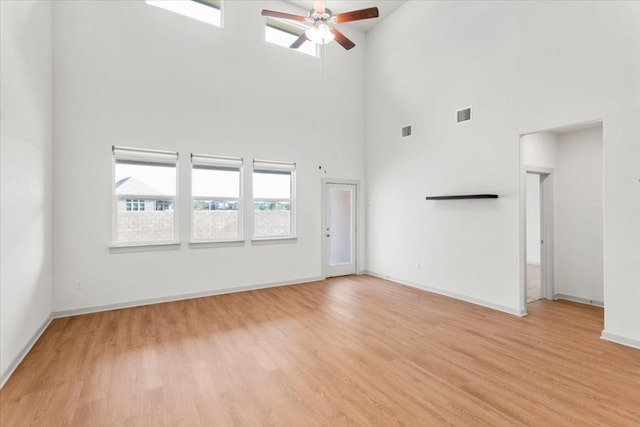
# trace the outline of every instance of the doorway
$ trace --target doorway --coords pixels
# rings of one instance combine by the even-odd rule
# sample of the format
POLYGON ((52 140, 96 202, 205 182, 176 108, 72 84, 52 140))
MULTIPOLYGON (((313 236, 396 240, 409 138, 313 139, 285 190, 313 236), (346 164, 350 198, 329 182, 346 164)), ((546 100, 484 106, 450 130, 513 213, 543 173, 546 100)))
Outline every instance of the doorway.
POLYGON ((357 211, 357 193, 358 187, 357 183, 342 181, 328 181, 323 181, 324 212, 323 219, 323 231, 324 277, 331 277, 355 274, 357 270, 357 229, 356 225, 357 211))
POLYGON ((539 297, 527 294, 535 287, 535 272, 530 266, 535 264, 535 254, 539 249, 540 277, 540 299, 561 299, 600 306, 604 306, 603 182, 603 125, 600 120, 521 135, 521 243, 520 247, 521 261, 521 311, 527 313, 527 303, 539 297), (540 238, 530 233, 530 228, 539 224, 540 238), (535 218, 539 212, 539 221, 535 218), (534 194, 539 188, 539 195, 534 194))
POLYGON ((525 274, 526 298, 527 304, 543 299, 554 299, 553 274, 553 202, 552 169, 533 166, 526 166, 526 270, 525 274))

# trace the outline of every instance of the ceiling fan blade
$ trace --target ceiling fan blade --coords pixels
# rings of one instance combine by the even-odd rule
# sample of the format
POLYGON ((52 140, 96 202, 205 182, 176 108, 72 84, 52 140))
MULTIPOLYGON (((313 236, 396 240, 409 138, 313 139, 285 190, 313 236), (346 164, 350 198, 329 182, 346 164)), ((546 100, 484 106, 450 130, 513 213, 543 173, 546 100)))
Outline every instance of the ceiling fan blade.
POLYGON ((294 41, 289 47, 293 49, 296 49, 300 47, 304 42, 308 40, 308 39, 305 33, 303 32, 299 37, 299 38, 294 41))
POLYGON ((379 17, 379 12, 377 7, 370 8, 348 12, 338 14, 334 17, 336 23, 342 23, 371 18, 375 18, 379 17))
POLYGON ((355 44, 342 33, 338 30, 335 28, 330 28, 331 33, 335 36, 335 41, 339 44, 345 49, 348 50, 356 46, 355 45, 355 44))
POLYGON ((301 22, 303 22, 307 20, 307 18, 303 16, 291 14, 286 13, 282 12, 267 10, 262 10, 262 15, 272 17, 286 19, 301 22))
POLYGON ((314 0, 313 5, 314 10, 319 14, 321 14, 325 13, 325 1, 323 0, 314 0))

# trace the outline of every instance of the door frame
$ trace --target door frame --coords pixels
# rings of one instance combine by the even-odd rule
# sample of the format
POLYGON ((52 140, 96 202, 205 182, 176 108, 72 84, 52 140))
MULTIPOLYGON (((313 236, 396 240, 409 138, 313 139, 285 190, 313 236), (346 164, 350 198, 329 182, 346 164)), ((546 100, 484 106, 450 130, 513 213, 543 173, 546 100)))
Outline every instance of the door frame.
MULTIPOLYGON (((526 174, 535 174, 540 176, 540 237, 543 243, 540 245, 541 285, 541 298, 549 300, 555 299, 554 281, 553 220, 553 168, 549 168, 531 165, 524 165, 525 183, 524 209, 525 215, 525 228, 527 223, 526 212, 526 174)), ((525 231, 524 240, 524 260, 525 268, 523 293, 525 308, 527 303, 527 295, 526 270, 527 258, 526 254, 527 240, 525 231)))
POLYGON ((353 207, 355 220, 354 227, 354 244, 353 253, 356 275, 359 271, 359 226, 358 228, 360 211, 359 206, 360 180, 329 178, 322 178, 321 183, 322 187, 321 192, 321 204, 322 214, 320 234, 321 242, 321 276, 323 280, 327 278, 327 264, 328 244, 326 236, 328 203, 327 192, 328 184, 351 185, 355 186, 355 191, 353 207))

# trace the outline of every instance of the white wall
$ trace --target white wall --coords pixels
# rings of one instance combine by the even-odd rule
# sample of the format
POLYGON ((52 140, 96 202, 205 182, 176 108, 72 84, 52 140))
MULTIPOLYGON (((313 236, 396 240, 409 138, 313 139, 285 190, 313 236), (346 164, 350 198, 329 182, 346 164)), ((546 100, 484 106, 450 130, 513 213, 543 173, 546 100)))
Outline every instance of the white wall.
POLYGON ((220 29, 137 1, 119 2, 54 2, 54 96, 55 122, 54 312, 152 299, 317 278, 321 273, 321 177, 364 179, 364 73, 365 37, 361 32, 345 30, 358 46, 347 53, 337 44, 328 45, 327 87, 323 87, 318 59, 264 42, 263 8, 302 13, 290 4, 277 1, 225 1, 224 29, 220 29), (241 157, 245 158, 245 182, 249 182, 252 158, 297 162, 297 243, 293 243, 193 249, 183 243, 180 250, 110 253, 111 222, 111 145, 117 145, 179 151, 180 233, 185 242, 189 235, 189 152, 241 157), (81 279, 85 289, 74 290, 74 279, 81 279))
POLYGON ((640 2, 433 2, 409 1, 367 35, 367 182, 370 207, 368 214, 368 268, 373 272, 515 312, 522 310, 520 248, 520 171, 519 135, 602 118, 604 124, 604 157, 605 337, 640 346, 640 268, 640 204, 638 174, 640 160, 640 96, 640 2), (500 194, 499 200, 426 202, 424 195, 487 192, 500 194), (456 126, 455 110, 473 105, 473 121, 456 126), (414 135, 405 141, 399 138, 401 125, 413 124, 414 135), (391 202, 397 208, 394 213, 383 208, 391 202))
POLYGON ((601 302, 604 298, 603 249, 603 235, 602 126, 590 129, 560 134, 558 141, 554 185, 554 215, 555 293, 601 302))
POLYGON ((527 263, 532 264, 540 264, 541 248, 540 242, 541 238, 540 234, 541 230, 540 227, 541 223, 540 210, 541 206, 540 201, 540 175, 537 174, 527 173, 526 192, 526 237, 527 247, 526 249, 527 263))
POLYGON ((51 70, 51 4, 47 2, 31 1, 14 2, 0 1, 0 155, 1 167, 0 264, 0 384, 6 379, 32 341, 39 333, 50 317, 52 296, 51 279, 51 216, 52 83, 51 70))
POLYGON ((522 136, 523 162, 525 166, 536 166, 546 168, 554 168, 555 166, 557 154, 558 135, 552 132, 544 131, 522 136))

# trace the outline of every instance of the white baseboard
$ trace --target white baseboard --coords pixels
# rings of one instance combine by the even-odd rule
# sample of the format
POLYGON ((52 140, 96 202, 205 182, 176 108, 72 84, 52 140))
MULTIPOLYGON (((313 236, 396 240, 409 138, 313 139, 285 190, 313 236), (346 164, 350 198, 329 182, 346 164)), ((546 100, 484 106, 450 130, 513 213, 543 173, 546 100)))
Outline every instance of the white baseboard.
POLYGON ((368 270, 366 274, 376 277, 392 281, 404 285, 430 292, 467 302, 520 317, 527 315, 526 309, 514 308, 471 297, 465 295, 452 292, 439 288, 425 285, 393 277, 376 273, 368 270))
POLYGON ((604 308, 604 301, 592 300, 586 298, 578 297, 573 296, 564 294, 555 294, 553 299, 559 300, 557 299, 570 301, 604 308))
POLYGON ((601 335, 601 339, 609 341, 614 343, 619 344, 630 347, 640 350, 640 340, 638 340, 618 335, 614 334, 608 332, 603 330, 601 335))
POLYGON ((192 293, 182 294, 124 302, 66 310, 57 311, 52 313, 52 318, 61 318, 84 314, 127 308, 189 299, 205 297, 225 294, 284 286, 300 284, 323 280, 321 277, 312 277, 287 281, 283 281, 221 289, 192 293))
POLYGON ((49 315, 35 333, 8 367, 0 376, 0 390, 2 388, 21 363, 26 356, 44 332, 48 327, 53 319, 52 315, 49 315))

